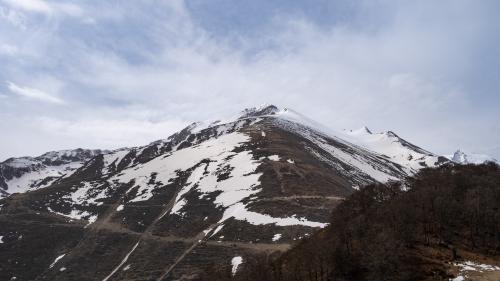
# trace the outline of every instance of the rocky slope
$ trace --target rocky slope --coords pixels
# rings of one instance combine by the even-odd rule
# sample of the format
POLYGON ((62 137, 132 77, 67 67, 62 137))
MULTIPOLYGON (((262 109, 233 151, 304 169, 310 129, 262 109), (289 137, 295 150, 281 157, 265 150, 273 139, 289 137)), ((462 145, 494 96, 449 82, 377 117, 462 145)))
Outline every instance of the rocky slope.
MULTIPOLYGON (((246 110, 232 120, 193 124, 166 139, 157 141, 145 146, 101 152, 87 151, 64 162, 45 162, 37 158, 22 173, 2 172, 4 194, 29 191, 11 195, 1 201, 0 218, 0 280, 35 280, 188 280, 207 266, 234 263, 235 268, 250 255, 283 251, 295 242, 326 225, 332 208, 357 188, 370 183, 404 179, 421 168, 440 165, 448 160, 416 147, 392 133, 376 134, 350 132, 333 135, 316 123, 293 111, 272 106, 265 106, 246 110), (65 172, 45 172, 51 180, 42 179, 41 171, 52 171, 53 167, 65 172), (23 176, 29 179, 25 185, 17 184, 23 176)), ((2 167, 12 167, 17 158, 2 163, 2 167)))

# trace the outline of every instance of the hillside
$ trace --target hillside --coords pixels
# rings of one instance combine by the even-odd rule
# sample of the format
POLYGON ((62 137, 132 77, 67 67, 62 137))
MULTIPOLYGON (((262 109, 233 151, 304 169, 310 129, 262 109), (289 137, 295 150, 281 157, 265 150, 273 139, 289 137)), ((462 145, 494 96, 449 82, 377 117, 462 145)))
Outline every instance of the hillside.
POLYGON ((500 167, 492 163, 483 165, 449 166, 423 170, 406 183, 408 191, 401 191, 400 183, 371 185, 354 193, 340 204, 333 212, 329 226, 317 232, 278 258, 266 257, 245 261, 231 278, 231 267, 208 268, 202 280, 351 280, 500 280, 500 167))

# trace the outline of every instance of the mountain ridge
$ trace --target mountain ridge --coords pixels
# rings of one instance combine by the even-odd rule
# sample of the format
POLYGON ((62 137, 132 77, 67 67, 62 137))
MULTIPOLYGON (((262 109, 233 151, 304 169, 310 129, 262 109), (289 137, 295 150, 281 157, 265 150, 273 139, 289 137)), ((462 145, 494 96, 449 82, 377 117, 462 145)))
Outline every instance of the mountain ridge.
MULTIPOLYGON (((219 126, 250 118, 277 118, 301 124, 317 130, 317 132, 325 135, 329 137, 339 138, 341 141, 346 140, 363 148, 367 148, 377 153, 388 156, 394 161, 409 169, 409 173, 414 173, 418 169, 427 166, 432 166, 435 162, 446 161, 438 156, 419 148, 400 138, 391 131, 384 133, 387 137, 392 138, 392 142, 399 142, 402 146, 406 146, 418 153, 418 157, 409 152, 407 157, 413 158, 420 158, 420 163, 416 164, 409 164, 408 161, 398 161, 396 155, 388 155, 387 150, 379 149, 369 145, 370 141, 360 138, 358 133, 351 131, 347 134, 336 132, 290 109, 286 108, 281 109, 273 105, 265 104, 258 107, 248 108, 241 111, 239 115, 223 121, 219 120, 204 122, 193 122, 185 128, 165 139, 154 141, 146 145, 142 146, 127 148, 121 148, 113 150, 98 150, 82 149, 53 151, 45 153, 37 157, 26 157, 10 158, 0 164, 4 166, 12 166, 9 162, 18 161, 29 161, 34 159, 40 162, 47 161, 49 156, 60 163, 44 163, 48 166, 61 166, 57 164, 74 164, 70 171, 74 171, 80 166, 77 164, 86 161, 98 154, 103 154, 105 157, 117 154, 123 154, 127 151, 138 150, 146 150, 151 147, 165 145, 170 145, 174 146, 183 142, 185 137, 192 133, 196 133, 208 128, 219 126), (72 153, 78 155, 83 152, 89 152, 86 158, 76 157, 73 162, 68 156, 72 153), (434 159, 428 160, 426 156, 436 157, 434 159), (358 139, 352 137, 358 135, 358 139)), ((11 180, 14 175, 0 176, 0 196, 7 196, 8 190, 7 180, 11 180)), ((53 177, 57 176, 57 172, 48 172, 47 177, 53 177)), ((376 136, 368 128, 364 127, 369 133, 369 135, 376 136)), ((44 175, 39 175, 32 184, 36 185, 36 181, 44 175)), ((25 168, 29 165, 26 164, 16 168, 25 168)), ((16 191, 23 192, 22 188, 17 188, 16 191)), ((404 157, 398 154, 399 158, 404 157)))
MULTIPOLYGON (((431 153, 421 156, 428 160, 429 165, 421 165, 419 157, 398 163, 391 157, 322 131, 319 124, 289 109, 280 109, 274 106, 265 106, 246 110, 234 119, 216 122, 194 123, 165 139, 155 141, 143 146, 108 151, 91 157, 70 173, 51 182, 45 187, 10 195, 0 201, 0 222, 7 226, 0 233, 6 243, 1 244, 0 258, 12 261, 0 275, 0 279, 8 279, 14 276, 37 280, 133 280, 149 278, 160 280, 187 280, 211 262, 227 263, 260 253, 282 252, 301 239, 326 226, 332 209, 357 189, 372 183, 404 180, 416 172, 408 162, 419 168, 445 164, 449 162, 431 153), (73 233, 50 246, 40 242, 33 234, 34 228, 40 237, 64 237, 63 233, 73 233), (37 252, 37 259, 19 249, 37 252), (28 264, 33 268, 28 271, 21 264, 28 264)), ((422 153, 397 141, 396 146, 408 153, 422 153)), ((384 135, 390 140, 397 135, 384 135)))

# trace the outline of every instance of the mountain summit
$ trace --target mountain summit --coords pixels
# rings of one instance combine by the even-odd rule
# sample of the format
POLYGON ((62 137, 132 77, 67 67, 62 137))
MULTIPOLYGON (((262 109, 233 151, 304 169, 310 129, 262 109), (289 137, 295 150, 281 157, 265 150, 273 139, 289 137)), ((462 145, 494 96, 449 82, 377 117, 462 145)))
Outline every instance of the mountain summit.
POLYGON ((51 153, 44 157, 10 159, 0 164, 0 176, 4 199, 0 201, 1 242, 0 258, 5 261, 0 279, 43 280, 187 280, 212 263, 244 262, 248 257, 258 254, 284 251, 294 243, 326 225, 332 208, 357 189, 371 183, 403 180, 423 168, 441 165, 449 160, 415 146, 391 132, 373 133, 368 130, 336 133, 291 109, 280 109, 272 104, 245 110, 232 120, 194 123, 165 139, 156 141, 144 146, 107 151, 72 151, 51 153))

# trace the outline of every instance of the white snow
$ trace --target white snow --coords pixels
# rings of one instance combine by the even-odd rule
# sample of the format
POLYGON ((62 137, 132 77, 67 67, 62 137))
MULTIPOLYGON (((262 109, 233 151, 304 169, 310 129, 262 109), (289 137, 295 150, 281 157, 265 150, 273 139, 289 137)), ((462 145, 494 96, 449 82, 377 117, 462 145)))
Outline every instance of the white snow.
POLYGON ((109 153, 103 154, 103 168, 102 173, 105 174, 109 172, 109 166, 114 163, 116 167, 129 152, 130 154, 130 149, 119 149, 109 153))
POLYGON ((65 271, 66 269, 66 267, 62 267, 58 270, 61 272, 65 271))
POLYGON ((116 209, 117 212, 118 210, 118 212, 123 210, 124 209, 124 205, 123 204, 119 205, 116 209))
MULTIPOLYGON (((46 166, 40 163, 38 165, 35 169, 20 176, 7 181, 6 183, 8 187, 6 191, 10 194, 17 193, 23 193, 28 191, 46 187, 58 178, 72 174, 75 170, 84 164, 80 162, 72 162, 74 163, 65 164, 57 166, 46 166), (42 181, 48 177, 54 178, 53 179, 43 184, 37 185, 42 181)), ((24 166, 16 162, 16 166, 24 167, 24 166)))
POLYGON ((49 268, 53 268, 54 265, 61 259, 66 255, 64 254, 61 255, 55 258, 55 260, 50 264, 49 268))
POLYGON ((262 137, 266 137, 266 133, 263 131, 261 131, 261 135, 262 137))
POLYGON ((217 227, 213 232, 210 237, 212 237, 220 231, 224 226, 225 225, 221 224, 217 226, 217 227))
POLYGON ((235 275, 237 271, 239 266, 243 261, 242 257, 240 256, 236 256, 232 258, 231 262, 232 268, 231 273, 232 271, 232 275, 235 275))
POLYGON ((460 272, 465 271, 477 271, 481 272, 486 271, 500 271, 500 267, 498 266, 493 265, 483 264, 476 263, 472 261, 464 261, 466 262, 459 263, 455 263, 454 265, 461 268, 460 272))
POLYGON ((125 266, 122 270, 122 271, 126 271, 130 269, 131 265, 129 264, 125 266))
POLYGON ((75 209, 73 210, 68 214, 61 213, 53 210, 49 207, 47 207, 47 210, 50 212, 73 219, 80 220, 87 220, 88 222, 87 226, 88 225, 96 221, 97 217, 96 215, 93 215, 86 211, 78 210, 75 209))
POLYGON ((209 232, 213 229, 211 228, 207 228, 209 229, 203 230, 204 234, 205 237, 208 233, 211 233, 209 232))
POLYGON ((391 175, 389 171, 386 171, 384 167, 375 167, 370 163, 365 158, 358 154, 353 154, 347 153, 342 150, 327 143, 324 139, 317 137, 311 136, 307 136, 311 141, 317 145, 337 159, 345 163, 358 169, 359 171, 368 175, 374 179, 380 182, 386 182, 390 180, 400 180, 396 177, 391 175))
MULTIPOLYGON (((355 145, 359 146, 359 148, 366 149, 378 155, 385 156, 391 161, 404 167, 407 174, 412 174, 425 166, 433 167, 438 160, 438 156, 419 148, 405 146, 399 138, 392 133, 388 132, 373 134, 365 127, 358 130, 346 132, 337 131, 327 127, 291 109, 285 108, 266 116, 288 121, 311 128, 321 135, 336 139, 350 146, 355 145), (425 162, 425 165, 420 164, 425 162)), ((351 162, 349 158, 340 159, 350 165, 353 164, 360 170, 364 172, 363 168, 368 168, 367 173, 378 181, 384 182, 390 180, 397 180, 397 178, 390 175, 384 175, 384 171, 381 173, 374 171, 364 164, 361 164, 355 159, 351 162)))
POLYGON ((277 155, 273 155, 266 157, 270 160, 275 161, 280 161, 280 157, 277 155))
POLYGON ((281 239, 282 235, 283 234, 275 234, 272 239, 272 241, 277 241, 281 239))
POLYGON ((390 160, 403 166, 415 172, 424 167, 419 163, 422 162, 427 166, 432 168, 438 160, 438 156, 422 149, 409 147, 404 145, 404 141, 391 132, 373 133, 366 127, 363 127, 357 130, 345 131, 342 133, 338 133, 337 136, 350 142, 375 152, 379 154, 387 156, 390 160))
MULTIPOLYGON (((232 150, 241 143, 248 141, 249 137, 240 133, 231 133, 209 140, 197 145, 176 151, 163 157, 158 157, 144 164, 124 170, 123 173, 112 178, 111 181, 116 180, 121 183, 127 183, 135 179, 135 186, 138 186, 137 196, 130 201, 135 202, 149 200, 153 195, 154 185, 149 185, 150 177, 153 172, 157 173, 156 182, 160 182, 166 184, 172 179, 177 177, 176 171, 181 170, 185 171, 194 166, 204 159, 208 159, 219 162, 224 162, 224 158, 229 156, 236 155, 232 150)), ((186 189, 183 194, 188 191, 186 189)))
POLYGON ((101 202, 97 202, 97 200, 106 198, 106 189, 101 189, 97 186, 92 185, 92 183, 86 182, 82 182, 83 186, 76 187, 69 197, 64 197, 72 200, 73 205, 74 204, 86 206, 91 205, 96 205, 98 206, 104 204, 101 202))
POLYGON ((97 215, 93 215, 87 218, 88 223, 87 226, 93 223, 97 220, 98 216, 97 215))
POLYGON ((295 161, 291 159, 287 159, 287 162, 291 164, 294 164, 295 162, 295 161))
POLYGON ((4 243, 3 238, 3 236, 0 236, 0 244, 3 244, 4 243))
POLYGON ((500 267, 495 265, 482 264, 471 261, 463 261, 465 262, 458 263, 454 263, 454 267, 455 266, 460 268, 460 274, 455 278, 449 280, 452 281, 463 281, 467 280, 463 277, 468 275, 466 273, 475 271, 475 272, 496 271, 500 271, 500 267))
POLYGON ((324 228, 328 224, 324 223, 316 222, 309 221, 304 218, 297 218, 295 215, 291 217, 279 218, 272 217, 268 215, 250 211, 246 209, 246 206, 242 203, 236 203, 228 208, 224 213, 222 219, 219 221, 222 222, 232 217, 238 220, 246 221, 251 224, 255 225, 270 224, 274 224, 280 226, 302 225, 304 226, 324 228))

